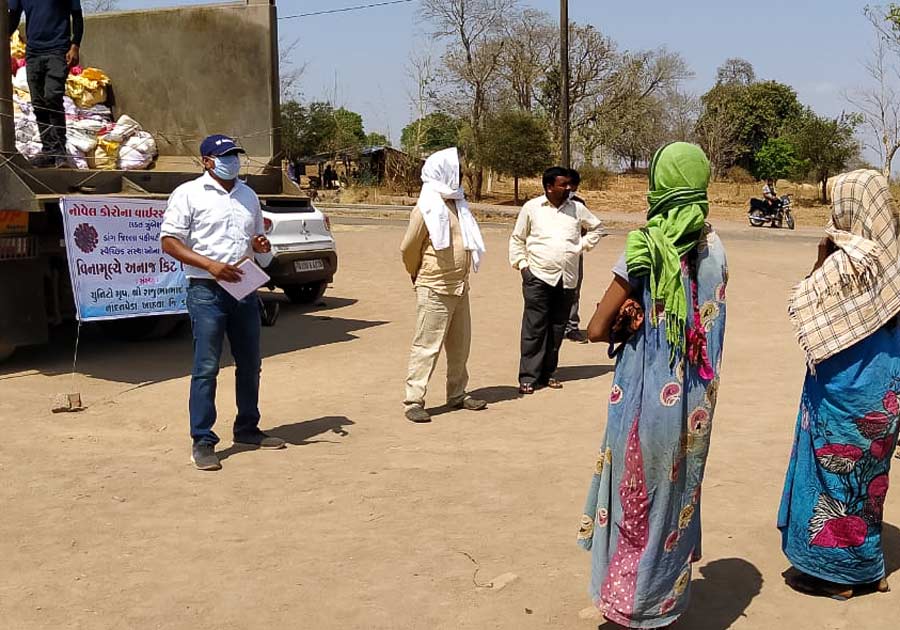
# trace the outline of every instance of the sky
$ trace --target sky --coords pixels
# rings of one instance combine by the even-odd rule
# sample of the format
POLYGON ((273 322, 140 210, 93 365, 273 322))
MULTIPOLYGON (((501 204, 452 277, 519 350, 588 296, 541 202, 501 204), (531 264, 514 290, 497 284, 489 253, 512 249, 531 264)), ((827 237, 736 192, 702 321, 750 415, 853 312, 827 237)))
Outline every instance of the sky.
MULTIPOLYGON (((851 108, 844 95, 867 84, 863 64, 872 49, 873 32, 862 10, 874 0, 755 0, 749 4, 720 0, 638 0, 611 2, 604 0, 569 0, 569 20, 590 24, 613 39, 622 50, 642 50, 663 46, 682 55, 695 75, 685 88, 700 95, 714 83, 716 68, 728 57, 742 57, 752 62, 760 79, 773 79, 795 87, 802 103, 812 106, 819 114, 835 116, 851 108)), ((429 26, 418 18, 418 2, 345 13, 279 20, 281 41, 300 41, 294 54, 298 64, 307 64, 300 83, 302 100, 327 100, 362 114, 366 131, 384 132, 398 145, 402 128, 412 119, 406 65, 411 55, 426 45, 438 50, 427 35, 429 26)), ((278 0, 279 17, 372 2, 377 0, 278 0)), ((201 3, 184 0, 119 0, 121 10, 201 3)), ((520 4, 558 16, 558 0, 520 0, 520 4)))

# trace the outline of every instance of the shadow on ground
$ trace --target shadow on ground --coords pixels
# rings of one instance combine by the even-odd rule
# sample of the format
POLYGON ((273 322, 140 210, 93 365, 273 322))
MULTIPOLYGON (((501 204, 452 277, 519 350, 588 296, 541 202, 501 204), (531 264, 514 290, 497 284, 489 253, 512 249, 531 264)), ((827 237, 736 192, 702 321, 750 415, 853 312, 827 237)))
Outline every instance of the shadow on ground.
MULTIPOLYGON (((269 429, 263 428, 267 434, 284 439, 291 446, 303 446, 318 443, 335 443, 335 440, 323 439, 312 439, 320 435, 331 434, 341 437, 349 436, 349 431, 343 427, 355 424, 352 420, 344 416, 328 416, 320 418, 283 425, 269 429)), ((251 446, 233 445, 217 453, 219 459, 223 460, 237 454, 253 451, 260 450, 251 446)))
MULTIPOLYGON (((78 373, 105 380, 137 384, 152 383, 190 375, 192 356, 190 325, 185 321, 175 333, 167 338, 141 342, 130 342, 115 340, 104 334, 100 324, 89 324, 82 327, 77 366, 78 373)), ((382 325, 389 322, 351 319, 329 315, 332 311, 355 304, 356 300, 337 297, 327 297, 316 305, 305 307, 283 304, 276 326, 262 329, 261 349, 263 358, 313 347, 356 340, 358 331, 382 325)), ((76 336, 75 324, 57 329, 49 345, 18 349, 15 355, 0 367, 0 382, 16 377, 16 373, 34 371, 48 375, 71 373, 76 336)), ((222 366, 231 365, 232 361, 227 343, 223 351, 222 366)))
MULTIPOLYGON (((614 365, 586 365, 582 366, 567 366, 558 368, 555 374, 556 378, 562 382, 585 380, 601 376, 614 371, 614 365)), ((477 389, 469 392, 472 397, 484 400, 490 404, 514 400, 520 397, 517 386, 501 385, 477 389)))
MULTIPOLYGON (((673 629, 706 630, 727 630, 742 616, 752 601, 761 591, 764 580, 759 570, 752 564, 745 560, 737 558, 727 558, 714 561, 698 570, 702 579, 694 579, 691 584, 690 604, 687 611, 672 627, 673 629)), ((615 630, 621 627, 609 622, 599 626, 599 630, 615 630)))
POLYGON ((563 366, 557 369, 555 376, 561 382, 584 380, 595 378, 613 372, 615 368, 611 363, 604 365, 563 366))

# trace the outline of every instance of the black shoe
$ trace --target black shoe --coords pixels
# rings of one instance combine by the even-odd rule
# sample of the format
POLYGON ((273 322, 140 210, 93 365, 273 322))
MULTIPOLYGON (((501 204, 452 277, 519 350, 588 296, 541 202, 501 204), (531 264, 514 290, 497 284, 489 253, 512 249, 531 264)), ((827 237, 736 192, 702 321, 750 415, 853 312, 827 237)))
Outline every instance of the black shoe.
POLYGON ((405 417, 410 421, 416 423, 427 423, 431 422, 431 415, 420 405, 412 405, 405 410, 405 417))
POLYGON ((202 443, 193 445, 191 459, 197 469, 205 471, 211 471, 220 470, 222 467, 218 457, 215 453, 215 449, 214 445, 206 443, 202 443))
POLYGON ((588 343, 586 336, 578 329, 569 331, 565 335, 566 339, 575 343, 584 344, 588 343))
POLYGON ((233 439, 234 444, 253 446, 262 449, 280 449, 285 447, 285 440, 280 438, 268 435, 261 431, 256 431, 258 432, 235 435, 233 439))
POLYGON ((479 411, 485 409, 488 403, 484 400, 474 398, 470 396, 466 396, 465 398, 457 402, 450 404, 453 408, 474 411, 479 411))
POLYGON ((56 160, 53 156, 42 154, 40 154, 30 161, 31 166, 35 168, 54 168, 56 164, 56 160))

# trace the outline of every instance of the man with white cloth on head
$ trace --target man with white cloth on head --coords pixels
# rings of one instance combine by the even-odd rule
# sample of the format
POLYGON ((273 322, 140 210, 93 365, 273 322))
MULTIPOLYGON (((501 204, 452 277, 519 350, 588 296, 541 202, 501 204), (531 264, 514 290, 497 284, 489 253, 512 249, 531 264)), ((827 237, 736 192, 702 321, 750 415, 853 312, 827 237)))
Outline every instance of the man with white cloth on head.
POLYGON ((435 367, 442 345, 445 349, 447 360, 447 404, 452 407, 476 411, 486 408, 487 402, 467 396, 468 373, 466 366, 470 350, 471 326, 468 290, 468 279, 470 267, 477 272, 485 247, 479 227, 467 204, 461 184, 461 172, 457 148, 450 148, 435 153, 426 160, 422 170, 423 186, 401 246, 403 262, 415 288, 417 299, 416 331, 411 348, 405 398, 406 416, 411 422, 426 423, 432 419, 424 407, 427 385, 435 367))

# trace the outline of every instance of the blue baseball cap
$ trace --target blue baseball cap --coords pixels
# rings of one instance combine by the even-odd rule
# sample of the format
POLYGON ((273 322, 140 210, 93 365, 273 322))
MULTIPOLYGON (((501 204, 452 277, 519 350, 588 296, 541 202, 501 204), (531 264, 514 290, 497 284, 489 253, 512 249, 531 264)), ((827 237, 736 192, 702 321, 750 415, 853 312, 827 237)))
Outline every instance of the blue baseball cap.
POLYGON ((200 153, 201 157, 217 157, 235 153, 246 153, 244 149, 233 139, 227 136, 220 134, 209 135, 200 145, 200 153))

